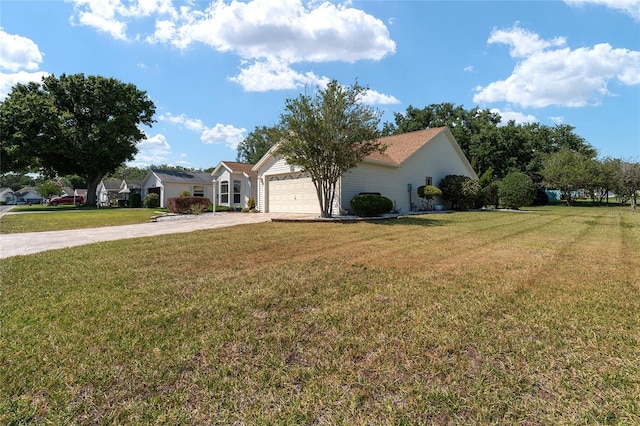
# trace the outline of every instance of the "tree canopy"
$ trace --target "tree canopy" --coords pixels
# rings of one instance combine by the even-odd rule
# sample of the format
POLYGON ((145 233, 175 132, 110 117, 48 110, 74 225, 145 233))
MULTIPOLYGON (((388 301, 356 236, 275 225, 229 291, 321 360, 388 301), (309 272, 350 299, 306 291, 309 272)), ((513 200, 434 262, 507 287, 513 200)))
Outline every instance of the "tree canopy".
POLYGON ((574 127, 569 125, 558 125, 551 127, 537 123, 517 124, 513 121, 502 123, 500 115, 487 109, 473 108, 469 110, 451 103, 430 104, 422 109, 411 106, 407 107, 405 113, 396 113, 394 117, 395 123, 384 123, 383 134, 398 134, 435 127, 448 126, 457 141, 478 175, 482 175, 489 169, 493 170, 494 178, 501 179, 514 170, 525 173, 530 176, 535 183, 540 183, 542 179, 541 171, 548 156, 564 148, 593 157, 597 154, 595 149, 576 133, 574 127))
POLYGON ((281 140, 283 133, 282 128, 278 126, 269 127, 265 126, 256 126, 254 130, 248 134, 246 138, 238 145, 237 152, 237 156, 236 160, 245 163, 255 164, 275 145, 281 140))
POLYGON ((281 117, 281 126, 284 131, 284 136, 277 150, 291 165, 298 166, 310 175, 317 193, 322 217, 331 217, 336 185, 341 175, 356 166, 366 156, 375 151, 382 151, 383 147, 378 139, 380 135, 378 128, 380 120, 380 112, 374 108, 361 102, 363 96, 367 89, 356 82, 353 86, 342 86, 334 79, 323 89, 317 91, 313 96, 302 94, 297 98, 286 100, 285 111, 281 117))
POLYGON ((147 137, 139 125, 152 126, 155 106, 144 91, 140 91, 135 85, 124 83, 116 79, 80 74, 68 75, 62 74, 59 78, 52 75, 43 78, 42 84, 33 83, 16 85, 0 107, 0 166, 3 171, 36 170, 48 175, 62 175, 75 174, 86 180, 88 187, 87 203, 94 203, 96 187, 104 175, 113 171, 126 161, 131 160, 138 151, 136 144, 147 137))

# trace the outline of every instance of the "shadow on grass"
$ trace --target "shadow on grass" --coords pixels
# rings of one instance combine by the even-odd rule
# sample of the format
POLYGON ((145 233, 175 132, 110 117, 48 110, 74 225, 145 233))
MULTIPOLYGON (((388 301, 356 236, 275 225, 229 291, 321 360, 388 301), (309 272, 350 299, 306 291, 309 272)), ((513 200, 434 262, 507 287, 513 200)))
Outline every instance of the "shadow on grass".
POLYGON ((436 220, 428 215, 417 215, 415 216, 408 216, 400 217, 394 220, 372 221, 368 223, 379 225, 393 226, 398 225, 423 226, 444 226, 452 221, 445 219, 441 219, 436 220))

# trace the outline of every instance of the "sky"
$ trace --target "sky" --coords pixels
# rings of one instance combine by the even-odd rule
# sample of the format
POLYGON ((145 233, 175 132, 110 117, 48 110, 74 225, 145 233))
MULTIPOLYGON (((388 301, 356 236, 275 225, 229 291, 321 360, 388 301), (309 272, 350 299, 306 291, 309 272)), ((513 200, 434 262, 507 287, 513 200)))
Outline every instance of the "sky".
POLYGON ((236 158, 238 144, 257 126, 272 126, 279 122, 286 100, 312 93, 332 80, 348 86, 356 82, 369 88, 363 100, 382 112, 382 123, 394 121, 394 113, 404 113, 409 105, 417 108, 447 102, 470 109, 476 106, 498 112, 504 121, 535 122, 550 126, 561 124, 575 126, 575 132, 596 148, 600 156, 640 162, 640 0, 436 1, 214 0, 0 0, 0 100, 4 99, 15 84, 41 80, 42 76, 80 73, 112 77, 145 91, 156 106, 155 124, 143 129, 148 138, 138 144, 139 153, 129 165, 142 168, 162 164, 205 169, 236 158))

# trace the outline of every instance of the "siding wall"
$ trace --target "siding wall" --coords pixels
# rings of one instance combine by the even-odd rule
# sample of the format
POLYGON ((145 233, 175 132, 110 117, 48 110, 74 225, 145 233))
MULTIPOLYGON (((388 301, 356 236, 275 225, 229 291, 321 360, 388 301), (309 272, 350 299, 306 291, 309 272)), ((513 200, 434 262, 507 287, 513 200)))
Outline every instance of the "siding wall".
POLYGON ((271 156, 268 160, 261 168, 258 172, 257 199, 256 197, 257 207, 260 212, 267 212, 266 204, 267 196, 267 190, 266 186, 268 183, 268 177, 274 175, 292 172, 301 170, 299 168, 288 165, 284 159, 280 157, 275 157, 271 156))
POLYGON ((343 209, 349 209, 349 203, 352 197, 362 192, 378 192, 382 195, 392 200, 401 213, 405 213, 411 210, 408 184, 412 184, 411 197, 411 202, 415 207, 422 201, 417 195, 417 186, 425 185, 427 176, 432 177, 433 185, 438 186, 441 179, 450 174, 472 176, 459 157, 458 153, 445 134, 440 134, 410 157, 398 168, 393 168, 367 163, 361 164, 344 175, 342 179, 341 203, 343 209))

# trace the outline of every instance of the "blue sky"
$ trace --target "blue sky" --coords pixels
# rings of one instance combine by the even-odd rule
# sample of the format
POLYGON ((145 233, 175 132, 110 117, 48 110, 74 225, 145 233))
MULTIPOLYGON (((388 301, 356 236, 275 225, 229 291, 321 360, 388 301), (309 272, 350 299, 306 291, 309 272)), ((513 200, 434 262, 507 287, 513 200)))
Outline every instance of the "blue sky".
POLYGON ((604 156, 640 161, 640 0, 460 1, 339 1, 267 0, 241 1, 109 0, 0 0, 0 99, 4 99, 16 82, 39 81, 44 74, 80 73, 113 77, 146 91, 157 107, 156 124, 146 129, 147 139, 139 144, 139 153, 131 165, 171 164, 197 168, 213 167, 223 160, 236 160, 236 145, 256 126, 277 124, 286 100, 315 89, 333 78, 346 85, 357 81, 370 89, 365 101, 383 111, 383 122, 392 121, 394 112, 404 112, 409 105, 420 108, 433 103, 451 102, 469 109, 478 106, 498 111, 505 121, 569 124, 604 156))

